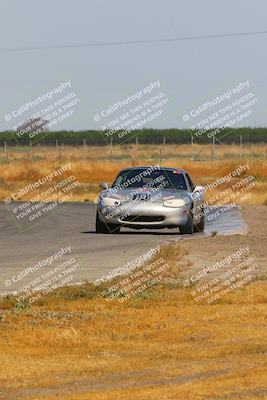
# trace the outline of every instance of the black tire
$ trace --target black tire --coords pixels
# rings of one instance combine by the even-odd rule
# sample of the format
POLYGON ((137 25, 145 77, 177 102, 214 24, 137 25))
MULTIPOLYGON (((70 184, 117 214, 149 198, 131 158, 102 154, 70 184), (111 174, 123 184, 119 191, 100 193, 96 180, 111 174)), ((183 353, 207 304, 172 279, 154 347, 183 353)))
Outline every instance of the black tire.
POLYGON ((205 207, 201 207, 201 211, 202 215, 201 219, 199 223, 195 225, 194 230, 196 232, 204 232, 205 226, 204 208, 205 207))
POLYGON ((96 223, 95 230, 96 228, 96 233, 109 234, 119 233, 120 232, 120 228, 118 225, 112 224, 107 224, 99 219, 99 216, 97 212, 96 217, 96 223))
POLYGON ((188 216, 187 224, 179 226, 180 233, 183 234, 193 234, 194 230, 194 228, 192 212, 190 212, 188 216))

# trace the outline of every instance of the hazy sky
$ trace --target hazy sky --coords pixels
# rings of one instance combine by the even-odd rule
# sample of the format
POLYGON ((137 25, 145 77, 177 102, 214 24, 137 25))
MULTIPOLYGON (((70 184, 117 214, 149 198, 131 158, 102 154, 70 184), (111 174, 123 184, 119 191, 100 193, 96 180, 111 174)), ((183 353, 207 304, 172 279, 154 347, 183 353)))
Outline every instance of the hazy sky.
MULTIPOLYGON (((267 83, 266 79, 267 63, 266 47, 267 35, 251 36, 133 45, 53 49, 30 51, 0 52, 1 61, 0 88, 1 92, 0 103, 1 114, 0 130, 5 130, 4 115, 29 100, 35 98, 51 89, 61 81, 71 80, 73 88, 80 98, 80 103, 71 117, 62 122, 58 129, 78 129, 99 128, 99 123, 94 121, 93 116, 113 103, 138 91, 152 82, 158 81, 169 100, 161 116, 153 121, 148 126, 161 128, 168 127, 189 127, 191 122, 184 122, 182 117, 191 110, 234 87, 241 81, 249 81, 251 90, 258 100, 250 116, 238 125, 255 126, 267 126, 267 83)), ((106 42, 157 39, 216 34, 261 31, 267 30, 267 3, 263 0, 223 0, 184 1, 176 0, 109 0, 52 0, 41 1, 37 0, 2 0, 0 4, 0 48, 77 44, 95 42, 106 42)))

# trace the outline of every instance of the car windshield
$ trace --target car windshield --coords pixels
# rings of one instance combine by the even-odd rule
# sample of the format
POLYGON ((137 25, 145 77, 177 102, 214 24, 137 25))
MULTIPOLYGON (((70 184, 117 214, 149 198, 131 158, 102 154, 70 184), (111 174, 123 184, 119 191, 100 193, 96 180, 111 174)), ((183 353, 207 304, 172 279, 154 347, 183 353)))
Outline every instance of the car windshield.
POLYGON ((138 188, 161 187, 165 189, 187 190, 185 179, 183 174, 178 170, 167 170, 161 169, 153 170, 150 168, 144 169, 123 170, 119 174, 111 187, 132 188, 138 188))

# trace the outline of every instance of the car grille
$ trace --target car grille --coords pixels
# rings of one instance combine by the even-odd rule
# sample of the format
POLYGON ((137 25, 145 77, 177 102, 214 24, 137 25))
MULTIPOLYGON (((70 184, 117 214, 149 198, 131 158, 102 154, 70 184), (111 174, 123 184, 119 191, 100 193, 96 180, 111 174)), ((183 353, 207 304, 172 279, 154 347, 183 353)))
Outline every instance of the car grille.
POLYGON ((135 216, 137 217, 132 216, 128 216, 123 219, 124 222, 141 222, 145 223, 156 222, 160 222, 164 220, 166 218, 163 216, 135 216))

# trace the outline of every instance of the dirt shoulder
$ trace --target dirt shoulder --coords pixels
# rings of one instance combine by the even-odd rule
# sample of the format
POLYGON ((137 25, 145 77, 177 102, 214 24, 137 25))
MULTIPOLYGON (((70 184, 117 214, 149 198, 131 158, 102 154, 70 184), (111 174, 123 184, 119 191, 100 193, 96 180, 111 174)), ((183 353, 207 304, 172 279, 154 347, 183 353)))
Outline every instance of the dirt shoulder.
MULTIPOLYGON (((196 240, 190 239, 183 241, 183 245, 188 252, 187 260, 191 264, 184 268, 181 275, 182 279, 187 279, 201 271, 206 267, 211 266, 229 256, 236 253, 239 249, 243 249, 248 246, 249 250, 248 254, 244 254, 241 259, 252 257, 254 258, 258 267, 256 273, 257 277, 262 279, 267 278, 267 207, 258 205, 254 206, 249 205, 242 208, 241 213, 248 227, 247 234, 245 235, 220 236, 206 237, 200 238, 197 243, 196 240)), ((224 268, 220 268, 220 272, 225 271, 228 267, 224 268)), ((211 274, 216 275, 216 271, 211 274)), ((209 279, 212 277, 209 274, 209 279)), ((217 274, 220 273, 218 269, 217 274)))

